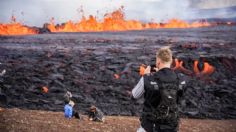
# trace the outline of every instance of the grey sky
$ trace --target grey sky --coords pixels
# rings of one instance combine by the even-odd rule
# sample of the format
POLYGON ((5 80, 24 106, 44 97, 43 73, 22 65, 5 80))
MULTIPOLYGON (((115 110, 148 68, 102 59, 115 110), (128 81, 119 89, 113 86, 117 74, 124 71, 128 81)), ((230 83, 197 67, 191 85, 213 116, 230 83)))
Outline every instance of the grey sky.
POLYGON ((42 26, 42 24, 49 21, 51 17, 55 17, 55 21, 59 24, 68 20, 72 20, 74 21, 79 20, 80 16, 78 10, 82 5, 86 15, 90 15, 88 14, 96 15, 99 10, 98 15, 101 19, 104 13, 113 11, 122 5, 125 7, 126 19, 135 19, 145 21, 149 21, 153 18, 155 21, 159 21, 166 20, 172 18, 176 18, 187 19, 191 18, 200 17, 191 13, 191 9, 208 9, 225 7, 232 6, 236 6, 236 0, 0 0, 0 22, 4 23, 9 21, 12 14, 14 14, 17 18, 17 20, 26 24, 31 25, 42 26))

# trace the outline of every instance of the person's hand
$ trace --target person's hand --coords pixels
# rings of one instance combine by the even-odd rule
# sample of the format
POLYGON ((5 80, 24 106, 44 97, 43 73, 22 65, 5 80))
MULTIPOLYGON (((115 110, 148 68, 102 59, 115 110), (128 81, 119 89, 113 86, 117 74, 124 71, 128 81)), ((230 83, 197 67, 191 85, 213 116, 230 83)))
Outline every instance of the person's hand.
POLYGON ((130 97, 132 97, 132 92, 128 90, 127 89, 126 94, 130 97))
POLYGON ((147 66, 147 67, 144 72, 144 74, 150 74, 151 68, 151 66, 147 66))
POLYGON ((159 69, 156 67, 153 69, 157 72, 159 69))

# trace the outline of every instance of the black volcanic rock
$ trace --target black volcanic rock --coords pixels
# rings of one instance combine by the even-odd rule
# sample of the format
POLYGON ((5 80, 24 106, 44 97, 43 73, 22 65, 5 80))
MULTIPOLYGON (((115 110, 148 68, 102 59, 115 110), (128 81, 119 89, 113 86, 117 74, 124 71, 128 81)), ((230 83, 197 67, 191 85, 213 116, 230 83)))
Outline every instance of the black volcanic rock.
POLYGON ((67 90, 71 91, 73 95, 73 99, 76 103, 76 108, 84 114, 93 103, 107 115, 139 115, 142 110, 142 105, 143 99, 137 100, 133 100, 127 95, 127 91, 132 90, 140 78, 139 71, 140 64, 155 64, 155 52, 159 47, 170 45, 174 53, 174 57, 183 61, 183 66, 194 73, 190 75, 186 75, 180 71, 176 71, 182 80, 187 82, 184 88, 184 95, 181 101, 180 114, 184 116, 199 118, 219 118, 217 119, 227 118, 236 119, 236 91, 236 76, 235 41, 235 32, 228 30, 223 30, 219 32, 214 29, 175 29, 177 30, 150 31, 109 33, 93 33, 41 34, 34 36, 30 36, 0 37, 0 54, 1 68, 6 69, 6 74, 1 77, 0 86, 1 86, 0 99, 0 106, 9 107, 16 107, 32 109, 40 109, 58 111, 62 111, 64 104, 63 96, 67 90), (203 78, 196 76, 193 71, 193 66, 194 60, 203 59, 216 68, 213 74, 203 78), (43 85, 48 87, 48 94, 42 91, 43 85), (119 75, 119 78, 115 78, 115 74, 119 75), (224 37, 226 32, 228 37, 224 37), (173 35, 176 39, 174 42, 173 35), (173 42, 169 43, 172 38, 173 42))

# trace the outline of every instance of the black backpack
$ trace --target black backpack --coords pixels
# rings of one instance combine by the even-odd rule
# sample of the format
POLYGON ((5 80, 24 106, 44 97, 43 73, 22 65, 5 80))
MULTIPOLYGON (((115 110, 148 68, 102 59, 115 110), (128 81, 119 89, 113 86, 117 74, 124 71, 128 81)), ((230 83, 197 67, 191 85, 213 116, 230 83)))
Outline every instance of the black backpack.
POLYGON ((160 94, 160 100, 159 104, 155 107, 150 104, 151 108, 151 112, 149 112, 147 113, 149 120, 156 122, 165 123, 176 121, 178 117, 177 99, 178 83, 176 82, 161 82, 163 83, 158 83, 158 89, 154 87, 155 90, 160 90, 158 91, 160 94))

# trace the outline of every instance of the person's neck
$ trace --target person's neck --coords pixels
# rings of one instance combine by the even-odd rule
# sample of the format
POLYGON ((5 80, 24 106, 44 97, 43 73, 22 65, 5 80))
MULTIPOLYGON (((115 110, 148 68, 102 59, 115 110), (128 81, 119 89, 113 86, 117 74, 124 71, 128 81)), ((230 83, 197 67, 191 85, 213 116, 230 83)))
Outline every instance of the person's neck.
POLYGON ((164 68, 170 68, 170 64, 160 64, 159 69, 160 70, 164 68))

